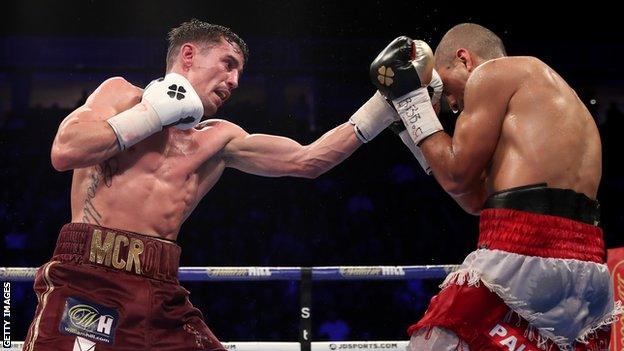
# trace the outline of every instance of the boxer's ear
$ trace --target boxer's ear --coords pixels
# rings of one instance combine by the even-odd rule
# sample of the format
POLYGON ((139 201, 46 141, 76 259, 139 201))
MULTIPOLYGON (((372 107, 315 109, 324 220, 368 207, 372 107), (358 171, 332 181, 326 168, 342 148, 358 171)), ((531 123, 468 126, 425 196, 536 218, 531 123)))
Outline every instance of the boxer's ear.
POLYGON ((196 54, 197 54, 198 50, 198 48, 194 45, 190 43, 186 43, 182 45, 181 44, 179 58, 181 61, 182 67, 186 70, 188 70, 192 65, 193 59, 196 54))
POLYGON ((462 65, 464 65, 469 72, 471 72, 476 66, 475 67, 475 62, 472 56, 468 50, 463 48, 461 48, 456 51, 456 58, 460 61, 462 65))

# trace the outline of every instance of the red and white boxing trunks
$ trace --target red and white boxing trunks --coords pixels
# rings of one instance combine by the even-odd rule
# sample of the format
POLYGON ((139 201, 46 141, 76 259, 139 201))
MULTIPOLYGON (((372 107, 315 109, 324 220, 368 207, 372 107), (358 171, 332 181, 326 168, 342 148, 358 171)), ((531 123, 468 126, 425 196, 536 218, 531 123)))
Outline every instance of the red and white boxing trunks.
MULTIPOLYGON (((608 350, 609 327, 621 312, 619 302, 614 304, 612 287, 604 256, 605 252, 601 229, 595 225, 572 219, 497 206, 481 211, 479 249, 468 255, 458 270, 450 274, 441 286, 443 290, 433 298, 423 318, 407 330, 412 339, 409 346, 413 350, 452 350, 456 349, 525 351, 534 350, 608 350)), ((564 190, 545 188, 545 192, 564 190)), ((539 200, 542 190, 536 189, 539 200)), ((567 197, 571 191, 565 190, 567 197)))

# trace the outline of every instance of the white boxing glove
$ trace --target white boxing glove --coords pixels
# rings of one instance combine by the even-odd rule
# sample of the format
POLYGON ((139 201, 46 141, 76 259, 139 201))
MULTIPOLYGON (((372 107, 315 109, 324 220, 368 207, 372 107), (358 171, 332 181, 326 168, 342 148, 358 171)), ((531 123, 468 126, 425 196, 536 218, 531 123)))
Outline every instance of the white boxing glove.
POLYGON ((160 118, 163 127, 174 126, 179 129, 183 130, 193 128, 202 119, 204 111, 202 103, 199 97, 190 83, 184 76, 176 73, 169 73, 164 77, 151 82, 145 89, 143 95, 143 100, 149 103, 160 118))
POLYGON ((377 90, 374 95, 365 103, 350 117, 349 121, 354 127, 355 134, 359 140, 365 143, 369 142, 371 140, 392 123, 398 120, 398 117, 395 110, 389 104, 383 96, 377 90))
POLYGON ((179 129, 189 129, 197 125, 203 116, 203 106, 199 97, 187 79, 176 73, 171 73, 162 78, 153 81, 145 88, 141 103, 106 120, 115 132, 121 150, 127 149, 151 135, 160 131, 165 127, 174 126, 179 129))

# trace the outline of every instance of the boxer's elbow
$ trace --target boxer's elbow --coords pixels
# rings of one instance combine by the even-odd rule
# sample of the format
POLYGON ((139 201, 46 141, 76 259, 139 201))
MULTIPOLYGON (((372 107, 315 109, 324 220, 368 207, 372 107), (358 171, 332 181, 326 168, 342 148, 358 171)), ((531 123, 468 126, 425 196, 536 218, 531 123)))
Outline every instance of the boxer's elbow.
POLYGON ((477 194, 469 193, 471 194, 453 195, 452 196, 462 209, 469 214, 479 216, 484 204, 481 197, 477 194))
POLYGON ((484 184, 471 184, 470 186, 462 184, 456 184, 454 187, 444 188, 462 208, 466 212, 473 215, 478 216, 483 208, 485 203, 486 195, 484 184))
POLYGON ((54 169, 60 172, 66 171, 71 169, 69 160, 65 156, 53 151, 51 154, 51 163, 54 169))
POLYGON ((471 191, 470 187, 468 182, 464 181, 461 177, 455 177, 451 176, 443 177, 438 176, 434 171, 434 174, 442 187, 446 192, 455 198, 456 197, 461 196, 471 191))
POLYGON ((463 210, 469 214, 476 216, 479 216, 483 206, 482 205, 472 204, 463 204, 465 205, 460 204, 463 210))
POLYGON ((73 162, 73 158, 70 152, 65 148, 55 145, 54 145, 51 152, 51 161, 52 165, 56 170, 60 172, 65 171, 72 169, 73 162))
POLYGON ((72 166, 77 157, 75 154, 74 148, 72 145, 72 127, 73 123, 69 123, 66 125, 60 127, 53 142, 50 155, 52 166, 58 171, 66 171, 74 168, 72 166))
POLYGON ((454 197, 469 194, 476 194, 482 192, 485 188, 484 178, 477 176, 473 176, 464 169, 451 169, 446 172, 441 171, 436 173, 434 168, 434 175, 444 190, 454 197))
POLYGON ((51 154, 51 162, 53 167, 58 171, 65 171, 70 170, 81 167, 85 160, 86 156, 81 152, 79 148, 69 145, 65 144, 55 141, 52 147, 51 154))

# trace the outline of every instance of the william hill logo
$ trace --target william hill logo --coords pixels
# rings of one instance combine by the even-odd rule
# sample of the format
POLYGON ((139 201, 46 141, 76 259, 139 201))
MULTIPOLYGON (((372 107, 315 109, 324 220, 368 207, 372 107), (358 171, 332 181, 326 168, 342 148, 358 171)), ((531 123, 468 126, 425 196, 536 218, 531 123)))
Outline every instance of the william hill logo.
POLYGON ((371 267, 341 267, 338 272, 343 276, 404 276, 405 274, 403 267, 397 266, 375 266, 371 267))
POLYGON ((243 276, 258 277, 268 277, 272 275, 270 268, 264 267, 232 267, 230 268, 208 268, 206 272, 207 272, 208 276, 217 277, 239 277, 243 276))
POLYGON ((80 336, 94 341, 98 341, 113 344, 115 331, 118 321, 118 314, 116 310, 74 297, 70 297, 66 299, 65 307, 59 328, 60 331, 65 334, 80 336))

